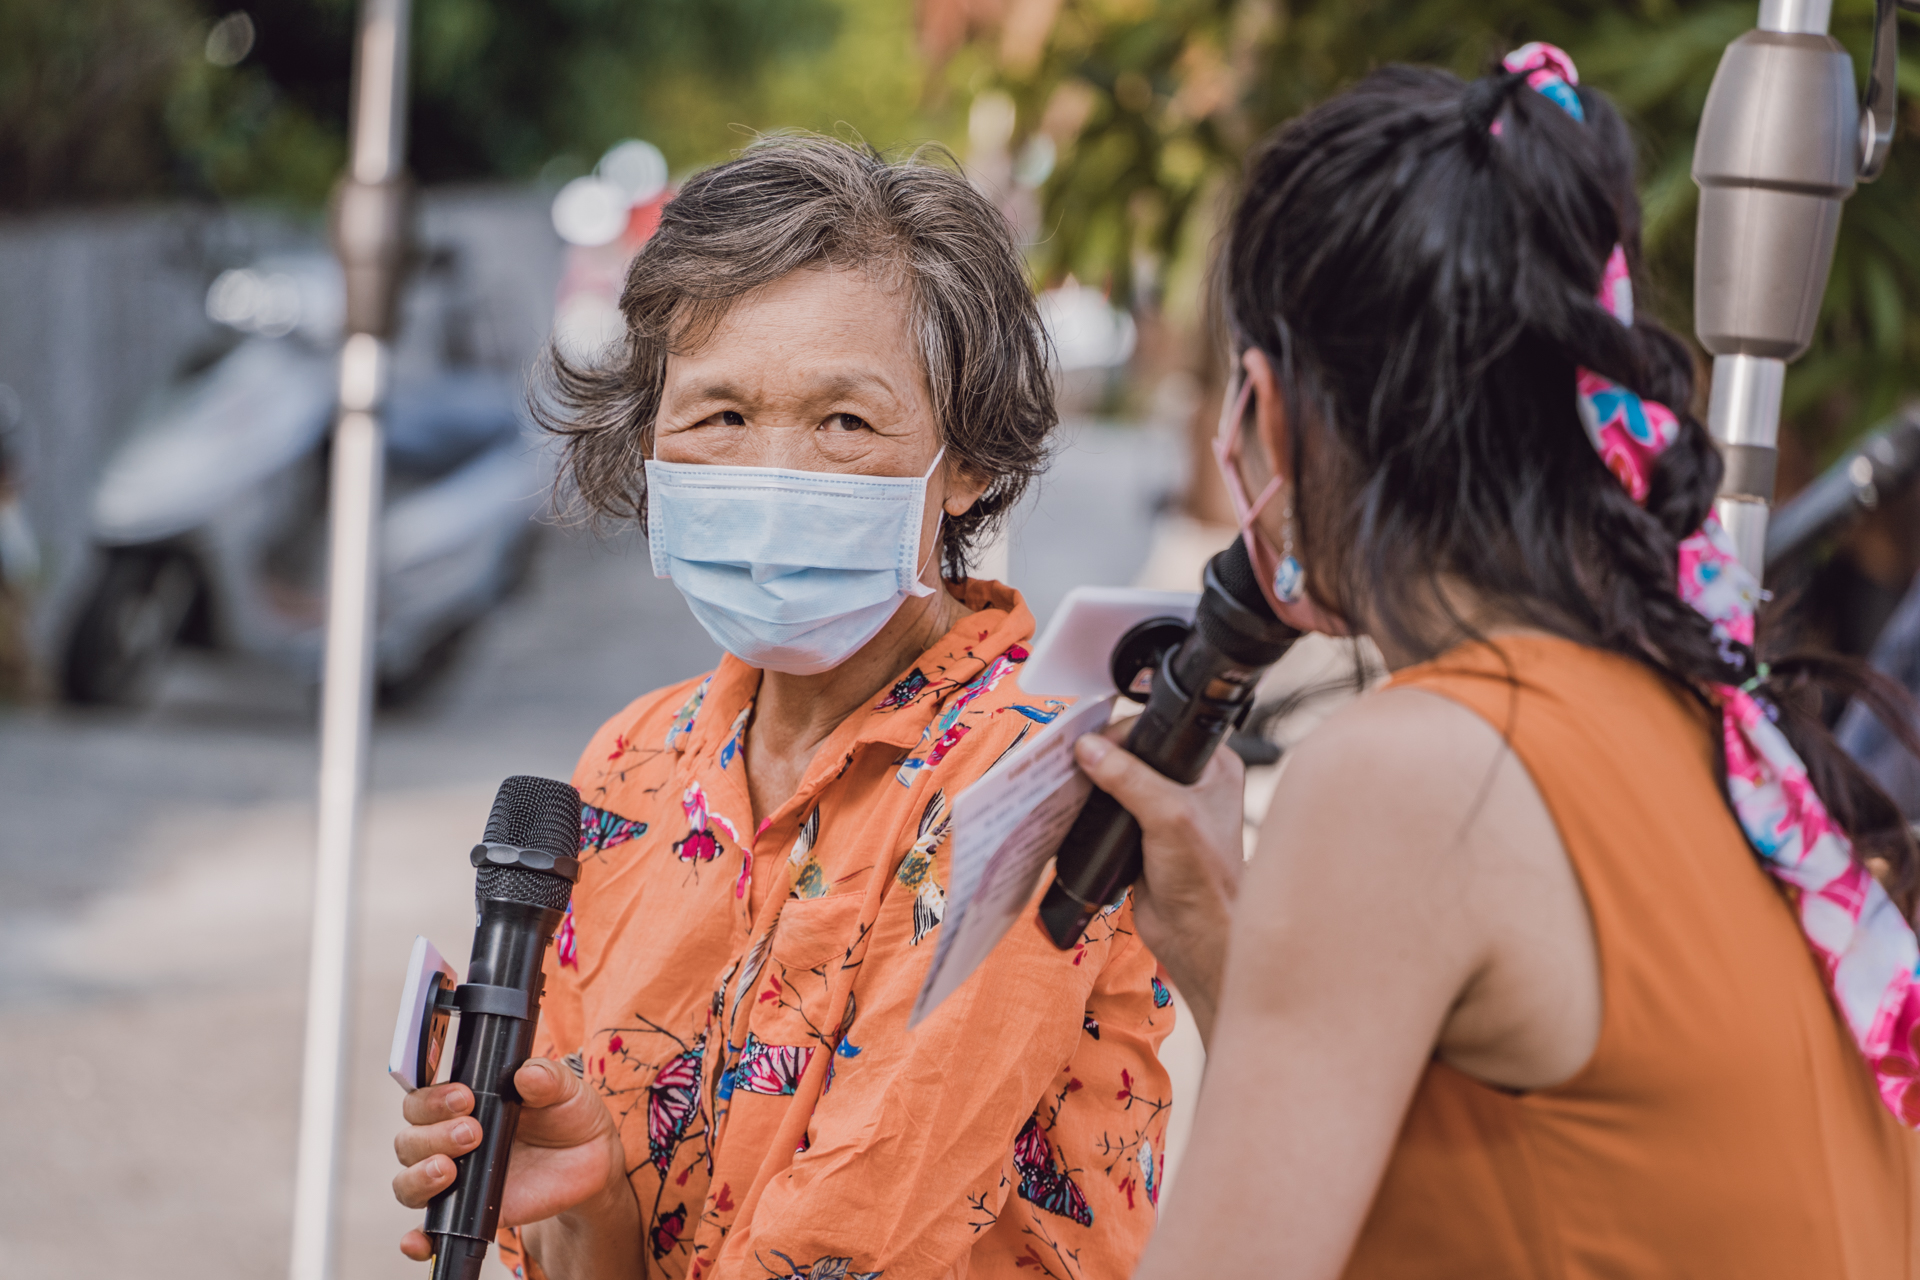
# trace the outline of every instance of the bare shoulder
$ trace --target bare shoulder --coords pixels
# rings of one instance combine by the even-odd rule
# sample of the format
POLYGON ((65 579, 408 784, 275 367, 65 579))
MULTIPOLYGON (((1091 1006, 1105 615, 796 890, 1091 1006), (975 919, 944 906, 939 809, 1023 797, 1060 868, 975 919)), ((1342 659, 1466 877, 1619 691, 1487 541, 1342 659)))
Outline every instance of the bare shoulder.
POLYGON ((1411 688, 1375 690, 1339 711, 1289 752, 1273 801, 1296 820, 1320 813, 1381 836, 1401 826, 1424 833, 1420 848, 1431 850, 1443 825, 1455 832, 1488 797, 1486 789, 1506 767, 1517 767, 1500 733, 1480 715, 1443 696, 1411 688))
POLYGON ((1520 758, 1496 727, 1468 708, 1438 694, 1409 688, 1370 693, 1332 718, 1291 751, 1272 800, 1235 926, 1266 942, 1244 958, 1278 968, 1302 963, 1303 948, 1335 961, 1324 980, 1337 986, 1341 973, 1366 974, 1383 956, 1437 984, 1423 1013, 1443 1013, 1432 1030, 1443 1057, 1482 1080, 1530 1088, 1565 1079, 1585 1061, 1597 1037, 1600 1001, 1597 964, 1585 901, 1550 810, 1520 758))
POLYGON ((1405 929, 1411 917, 1438 921, 1455 933, 1468 924, 1458 911, 1435 912, 1436 906, 1459 903, 1478 841, 1468 831, 1484 825, 1489 791, 1512 758, 1496 729, 1466 708, 1437 695, 1413 689, 1387 689, 1368 694, 1330 718, 1289 751, 1274 791, 1242 896, 1242 905, 1271 920, 1276 933, 1320 929, 1328 914, 1352 914, 1341 936, 1357 942, 1355 930, 1405 929))

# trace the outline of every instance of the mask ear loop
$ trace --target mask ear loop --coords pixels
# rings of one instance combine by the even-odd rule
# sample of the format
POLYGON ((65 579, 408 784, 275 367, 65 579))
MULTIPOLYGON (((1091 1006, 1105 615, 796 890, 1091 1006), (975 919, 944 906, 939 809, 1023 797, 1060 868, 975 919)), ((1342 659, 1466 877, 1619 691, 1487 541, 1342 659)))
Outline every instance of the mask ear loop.
MULTIPOLYGON (((941 543, 941 535, 946 517, 943 508, 936 524, 931 546, 915 572, 912 584, 907 589, 907 594, 913 598, 923 598, 934 594, 935 588, 926 584, 923 579, 926 569, 938 553, 941 543)), ((946 448, 943 444, 922 480, 929 482, 945 456, 946 448)), ((922 503, 925 499, 924 487, 922 493, 922 503)))
POLYGON ((1251 398, 1252 384, 1243 375, 1231 411, 1223 416, 1213 447, 1214 456, 1236 515, 1244 544, 1252 561, 1260 588, 1277 615, 1284 605, 1275 584, 1282 559, 1255 523, 1257 516, 1285 486, 1285 480, 1277 471, 1255 499, 1249 500, 1239 466, 1239 450, 1242 423, 1251 398))

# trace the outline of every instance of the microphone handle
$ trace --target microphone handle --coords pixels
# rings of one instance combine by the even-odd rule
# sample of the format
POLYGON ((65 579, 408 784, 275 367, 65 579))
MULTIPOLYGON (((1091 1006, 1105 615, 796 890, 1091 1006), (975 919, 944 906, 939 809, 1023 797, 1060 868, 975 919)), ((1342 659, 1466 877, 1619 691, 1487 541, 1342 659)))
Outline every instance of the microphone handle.
MULTIPOLYGON (((1063 950, 1073 947, 1095 915, 1118 899, 1142 873, 1141 834, 1137 821, 1110 794, 1095 788, 1061 844, 1053 880, 1038 911, 1042 927, 1056 947, 1063 950)), ((1194 640, 1167 653, 1145 708, 1127 735, 1126 749, 1165 777, 1186 786, 1199 779, 1214 752, 1240 720, 1251 701, 1259 670, 1246 672, 1225 668, 1193 696, 1183 691, 1176 676, 1182 657, 1194 640)))
POLYGON ((558 909, 501 899, 481 901, 467 983, 507 988, 527 994, 527 1017, 462 1011, 451 1073, 452 1080, 467 1085, 474 1095, 473 1116, 484 1134, 479 1146, 455 1160, 456 1181, 429 1203, 424 1228, 436 1243, 432 1280, 480 1280, 482 1260, 497 1231, 508 1160, 522 1105, 512 1077, 531 1054, 543 985, 542 964, 547 943, 558 928, 564 913, 558 909))

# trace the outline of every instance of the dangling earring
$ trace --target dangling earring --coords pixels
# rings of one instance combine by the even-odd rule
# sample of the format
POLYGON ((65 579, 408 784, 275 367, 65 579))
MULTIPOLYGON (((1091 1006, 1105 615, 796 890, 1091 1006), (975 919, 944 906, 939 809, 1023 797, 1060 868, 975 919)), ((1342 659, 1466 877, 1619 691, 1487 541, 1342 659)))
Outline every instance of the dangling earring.
POLYGON ((1283 491, 1282 516, 1283 520, 1281 558, 1275 571, 1272 585, 1275 595, 1284 603, 1295 604, 1303 597, 1304 571, 1293 550, 1293 521, 1292 488, 1289 483, 1283 491))

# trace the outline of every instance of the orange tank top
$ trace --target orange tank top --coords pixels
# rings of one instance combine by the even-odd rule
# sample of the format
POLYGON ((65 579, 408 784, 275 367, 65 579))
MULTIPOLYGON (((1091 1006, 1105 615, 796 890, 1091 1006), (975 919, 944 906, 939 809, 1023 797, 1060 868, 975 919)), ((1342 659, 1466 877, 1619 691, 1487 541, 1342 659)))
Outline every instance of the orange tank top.
POLYGON ((1469 646, 1397 675, 1393 685, 1438 693, 1476 712, 1503 733, 1543 796, 1578 876, 1594 923, 1604 1006, 1597 1049, 1567 1084, 1522 1094, 1488 1087, 1436 1060, 1424 1072, 1346 1273, 1353 1280, 1448 1276, 1479 1280, 1739 1277, 1743 1280, 1879 1280, 1920 1277, 1916 1190, 1920 1143, 1888 1115, 1828 995, 1785 897, 1749 849, 1718 788, 1710 723, 1701 710, 1640 664, 1559 639, 1503 638, 1512 673, 1484 646, 1469 646))

